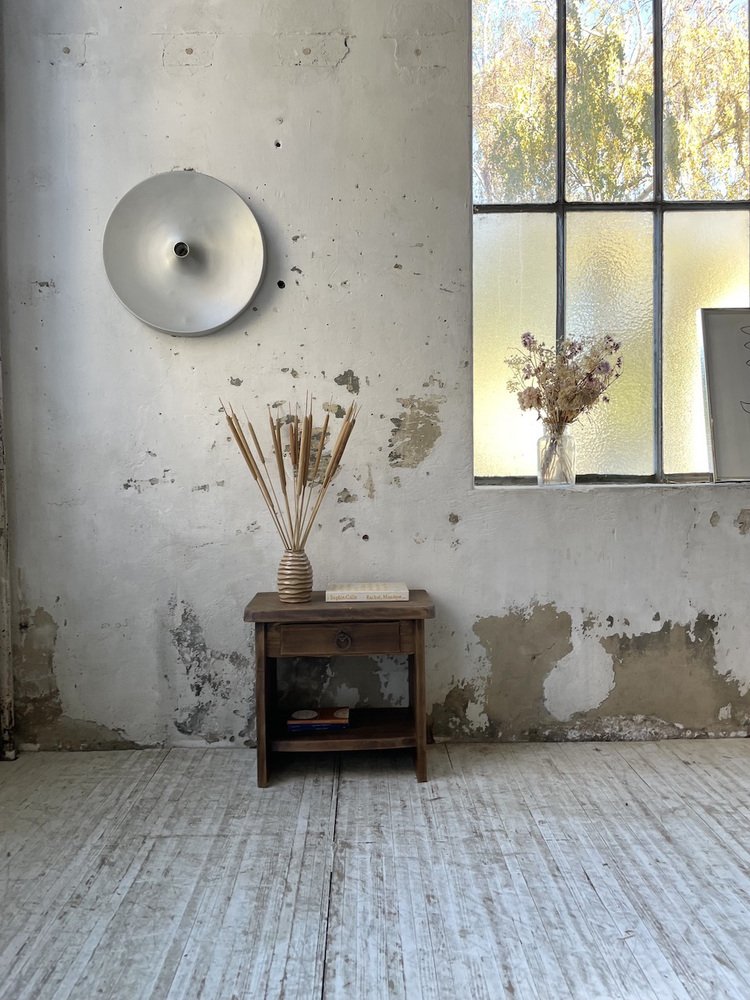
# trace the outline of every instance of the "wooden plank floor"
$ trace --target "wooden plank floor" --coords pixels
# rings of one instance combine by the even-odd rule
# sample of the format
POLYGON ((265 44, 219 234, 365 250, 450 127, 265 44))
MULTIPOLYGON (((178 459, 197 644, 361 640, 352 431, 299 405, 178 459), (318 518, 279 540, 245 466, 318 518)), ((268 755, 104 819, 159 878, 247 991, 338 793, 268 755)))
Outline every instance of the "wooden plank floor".
POLYGON ((625 744, 437 745, 429 748, 429 783, 416 784, 409 753, 287 756, 268 789, 256 789, 253 750, 187 750, 27 755, 0 768, 0 1000, 426 1000, 668 1000, 748 1000, 750 984, 750 740, 625 744))

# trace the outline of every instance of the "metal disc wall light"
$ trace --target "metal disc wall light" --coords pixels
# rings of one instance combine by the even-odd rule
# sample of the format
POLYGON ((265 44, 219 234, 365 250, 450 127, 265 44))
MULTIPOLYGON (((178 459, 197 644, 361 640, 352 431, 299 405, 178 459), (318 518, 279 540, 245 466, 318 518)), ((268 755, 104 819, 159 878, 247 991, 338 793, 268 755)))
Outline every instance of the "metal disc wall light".
POLYGON ((111 285, 124 306, 145 324, 176 335, 195 336, 214 332, 234 320, 248 305, 262 282, 265 266, 265 249, 261 230, 249 206, 237 192, 215 178, 191 170, 158 174, 134 186, 116 205, 106 226, 103 243, 104 266, 111 285))

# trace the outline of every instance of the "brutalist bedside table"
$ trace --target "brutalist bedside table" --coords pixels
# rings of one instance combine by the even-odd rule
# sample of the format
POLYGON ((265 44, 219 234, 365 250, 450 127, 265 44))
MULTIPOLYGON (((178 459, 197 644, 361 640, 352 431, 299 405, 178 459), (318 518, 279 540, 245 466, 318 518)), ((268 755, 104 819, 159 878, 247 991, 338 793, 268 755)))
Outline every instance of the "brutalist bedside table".
POLYGON ((269 770, 272 754, 278 752, 309 752, 414 748, 416 781, 426 782, 426 718, 424 621, 434 617, 434 606, 426 590, 411 590, 408 601, 341 603, 326 602, 324 592, 314 591, 310 602, 302 604, 287 604, 280 601, 276 593, 258 593, 246 607, 243 620, 255 623, 256 671, 257 781, 259 788, 269 785, 269 770), (276 662, 278 658, 303 656, 322 657, 378 654, 405 655, 408 661, 409 707, 394 709, 352 709, 350 726, 346 730, 302 733, 287 733, 284 717, 276 711, 276 662))

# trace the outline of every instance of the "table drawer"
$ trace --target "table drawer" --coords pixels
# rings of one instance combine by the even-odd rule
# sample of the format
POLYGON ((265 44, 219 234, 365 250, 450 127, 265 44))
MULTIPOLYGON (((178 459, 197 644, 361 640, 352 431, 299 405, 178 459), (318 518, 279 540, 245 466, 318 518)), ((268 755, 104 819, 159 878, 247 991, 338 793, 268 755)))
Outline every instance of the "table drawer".
POLYGON ((324 656, 390 653, 397 653, 402 650, 400 622, 383 622, 290 624, 272 625, 268 631, 268 655, 280 657, 305 655, 324 656))

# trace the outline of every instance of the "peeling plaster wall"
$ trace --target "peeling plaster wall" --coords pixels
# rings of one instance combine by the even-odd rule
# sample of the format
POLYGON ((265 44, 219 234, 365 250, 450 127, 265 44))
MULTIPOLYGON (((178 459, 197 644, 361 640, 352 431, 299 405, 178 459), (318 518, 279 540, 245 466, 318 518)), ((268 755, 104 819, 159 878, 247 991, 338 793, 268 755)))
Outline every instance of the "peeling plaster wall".
MULTIPOLYGON (((198 3, 8 0, 4 6, 9 320, 3 344, 14 598, 15 665, 19 739, 25 744, 50 747, 253 743, 252 635, 242 621, 242 608, 255 591, 273 589, 280 547, 224 425, 217 398, 262 415, 266 403, 314 395, 329 404, 333 424, 354 399, 362 409, 345 461, 308 544, 317 586, 345 578, 400 578, 433 591, 439 617, 428 625, 428 696, 436 734, 471 739, 575 739, 747 734, 750 714, 750 627, 746 610, 750 536, 750 503, 745 486, 581 487, 574 490, 474 489, 471 482, 470 309, 469 5, 455 0, 344 0, 198 3), (216 176, 247 197, 268 239, 268 275, 251 308, 223 331, 205 338, 176 339, 143 326, 119 305, 100 262, 102 233, 113 207, 134 184, 159 171, 192 168, 216 176)), ((401 705, 406 695, 402 664, 377 659, 291 662, 282 671, 286 698, 401 705)))

